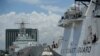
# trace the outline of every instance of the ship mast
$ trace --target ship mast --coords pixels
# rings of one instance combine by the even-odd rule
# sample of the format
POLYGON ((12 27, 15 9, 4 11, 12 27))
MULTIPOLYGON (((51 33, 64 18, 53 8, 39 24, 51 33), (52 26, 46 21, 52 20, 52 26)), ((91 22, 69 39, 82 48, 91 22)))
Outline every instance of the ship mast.
POLYGON ((26 33, 26 31, 25 24, 27 24, 29 23, 26 23, 23 21, 20 23, 16 23, 20 25, 19 30, 19 32, 20 36, 24 36, 26 33))

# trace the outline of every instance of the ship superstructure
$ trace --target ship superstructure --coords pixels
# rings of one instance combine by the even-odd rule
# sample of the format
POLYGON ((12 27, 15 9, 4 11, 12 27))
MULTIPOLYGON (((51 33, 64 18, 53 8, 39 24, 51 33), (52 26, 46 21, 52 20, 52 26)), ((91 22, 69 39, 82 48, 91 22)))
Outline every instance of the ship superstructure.
POLYGON ((27 24, 23 22, 18 24, 20 24, 20 30, 18 36, 18 37, 14 43, 15 46, 19 48, 16 48, 15 50, 16 52, 19 51, 19 50, 29 46, 35 46, 39 43, 33 40, 35 39, 33 39, 27 34, 26 33, 25 24, 27 24))
MULTIPOLYGON (((78 44, 77 44, 80 37, 82 28, 82 23, 84 18, 83 14, 84 15, 83 11, 81 10, 80 9, 79 5, 75 4, 70 8, 69 8, 67 12, 65 12, 64 16, 62 16, 61 20, 59 22, 59 26, 64 27, 64 37, 62 39, 62 44, 61 51, 61 55, 64 56, 71 55, 69 54, 67 53, 71 51, 67 51, 67 49, 71 49, 75 47, 77 47, 78 44)), ((85 6, 85 11, 87 9, 85 6)))
POLYGON ((14 43, 15 46, 19 48, 14 49, 16 50, 14 51, 19 51, 19 50, 29 46, 35 46, 39 43, 37 42, 35 42, 34 39, 33 39, 27 34, 26 33, 25 24, 27 24, 23 22, 18 24, 20 24, 20 30, 18 36, 18 37, 14 43))
POLYGON ((63 36, 62 40, 61 55, 64 56, 98 56, 100 55, 99 51, 100 53, 100 48, 99 50, 100 44, 100 39, 99 41, 100 35, 100 18, 99 20, 100 16, 100 1, 98 0, 75 0, 76 3, 81 2, 81 4, 85 5, 84 6, 77 4, 76 4, 72 7, 70 9, 69 8, 67 12, 65 12, 64 16, 62 16, 61 20, 59 22, 59 26, 64 28, 64 38, 63 36), (79 7, 82 6, 81 8, 79 7))
POLYGON ((37 40, 36 42, 34 38, 33 40, 32 37, 26 33, 25 23, 26 24, 28 24, 23 22, 23 20, 21 23, 17 23, 21 25, 20 26, 19 30, 20 28, 19 33, 17 39, 16 38, 15 43, 14 41, 12 46, 11 46, 9 51, 10 55, 15 56, 17 55, 20 56, 18 55, 25 56, 31 55, 40 56, 40 54, 37 54, 43 51, 41 50, 43 49, 41 45, 40 47, 37 40), (32 52, 33 52, 33 53, 32 54, 32 52), (35 53, 36 52, 38 53, 35 53))

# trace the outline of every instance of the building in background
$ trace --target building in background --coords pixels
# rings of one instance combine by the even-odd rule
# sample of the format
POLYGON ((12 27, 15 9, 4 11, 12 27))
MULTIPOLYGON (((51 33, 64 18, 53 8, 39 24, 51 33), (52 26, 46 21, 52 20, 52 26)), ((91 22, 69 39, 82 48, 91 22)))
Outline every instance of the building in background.
MULTIPOLYGON (((9 46, 11 46, 16 39, 19 33, 19 29, 6 29, 6 35, 5 33, 6 37, 6 43, 5 41, 6 47, 5 46, 6 50, 9 50, 9 46)), ((33 41, 38 41, 38 30, 36 29, 26 29, 26 32, 28 35, 29 36, 33 39, 35 40, 33 41)))

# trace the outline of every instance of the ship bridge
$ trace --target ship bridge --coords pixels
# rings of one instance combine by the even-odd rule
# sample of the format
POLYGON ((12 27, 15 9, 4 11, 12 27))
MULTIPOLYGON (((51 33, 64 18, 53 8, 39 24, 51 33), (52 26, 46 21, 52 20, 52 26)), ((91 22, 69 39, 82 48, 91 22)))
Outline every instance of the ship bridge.
POLYGON ((73 6, 69 8, 64 14, 64 16, 62 16, 60 21, 59 22, 59 26, 65 27, 65 26, 69 25, 74 22, 78 22, 82 21, 83 12, 81 11, 78 5, 74 4, 75 5, 71 5, 73 6))
POLYGON ((85 16, 86 10, 87 12, 88 4, 89 4, 91 0, 75 0, 76 3, 69 8, 64 14, 61 18, 59 22, 58 21, 58 26, 65 27, 73 23, 73 22, 77 23, 78 22, 82 22, 85 16), (81 6, 81 7, 80 8, 80 6, 81 6))

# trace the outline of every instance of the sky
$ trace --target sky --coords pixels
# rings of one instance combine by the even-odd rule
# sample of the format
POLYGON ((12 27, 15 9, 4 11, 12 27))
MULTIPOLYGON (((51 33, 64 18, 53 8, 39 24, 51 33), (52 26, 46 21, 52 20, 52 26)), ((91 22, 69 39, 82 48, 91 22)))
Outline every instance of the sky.
POLYGON ((34 28, 32 29, 37 28, 39 31, 39 42, 41 43, 45 43, 45 42, 49 44, 52 43, 53 40, 58 40, 62 35, 63 37, 63 28, 62 28, 58 26, 58 22, 63 14, 67 9, 68 8, 74 3, 74 0, 0 0, 0 49, 5 49, 5 29, 14 29, 18 28, 18 25, 15 23, 19 23, 23 20, 28 23, 30 24, 26 25, 26 28, 34 28))

